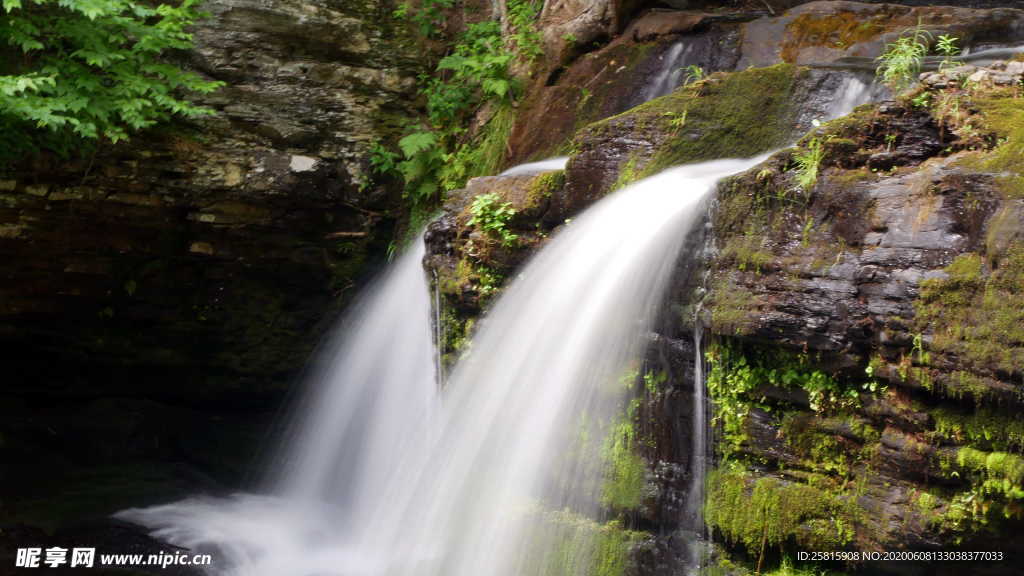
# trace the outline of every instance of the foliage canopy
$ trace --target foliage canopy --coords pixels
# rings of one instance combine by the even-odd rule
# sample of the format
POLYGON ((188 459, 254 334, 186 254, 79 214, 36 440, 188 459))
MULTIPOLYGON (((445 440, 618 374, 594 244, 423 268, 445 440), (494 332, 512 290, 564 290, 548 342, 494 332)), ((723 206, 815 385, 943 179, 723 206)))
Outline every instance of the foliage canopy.
POLYGON ((129 138, 129 134, 175 116, 192 117, 211 113, 183 99, 185 92, 208 93, 219 86, 160 58, 167 50, 183 50, 192 47, 192 36, 187 28, 200 16, 197 0, 155 4, 124 0, 1 0, 4 13, 0 27, 0 157, 9 157, 42 147, 64 154, 83 140, 105 139, 115 142, 129 138))

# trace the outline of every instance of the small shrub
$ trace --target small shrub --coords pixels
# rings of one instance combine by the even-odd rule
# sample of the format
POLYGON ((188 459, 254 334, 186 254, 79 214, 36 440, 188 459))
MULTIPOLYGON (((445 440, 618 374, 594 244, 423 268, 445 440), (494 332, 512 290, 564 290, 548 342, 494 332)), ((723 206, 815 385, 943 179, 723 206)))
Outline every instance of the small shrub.
POLYGON ((819 138, 814 138, 809 142, 806 150, 802 150, 794 156, 794 161, 796 165, 797 181, 799 188, 807 194, 812 190, 818 179, 820 165, 824 157, 824 149, 819 138))
POLYGON ((516 213, 509 202, 502 203, 499 195, 494 192, 480 195, 475 198, 470 207, 471 219, 466 223, 471 226, 475 226, 489 235, 501 241, 502 245, 509 246, 513 245, 518 238, 516 234, 512 233, 507 227, 509 221, 516 213))
POLYGON ((920 71, 923 59, 927 55, 932 36, 929 32, 923 29, 919 24, 910 35, 905 33, 894 42, 887 45, 882 55, 877 58, 879 65, 875 73, 884 83, 897 92, 901 92, 913 84, 920 71))
POLYGON ((936 45, 936 52, 944 58, 938 69, 943 70, 947 68, 953 67, 956 63, 954 59, 961 53, 961 49, 957 46, 958 38, 950 35, 942 35, 938 37, 936 45))

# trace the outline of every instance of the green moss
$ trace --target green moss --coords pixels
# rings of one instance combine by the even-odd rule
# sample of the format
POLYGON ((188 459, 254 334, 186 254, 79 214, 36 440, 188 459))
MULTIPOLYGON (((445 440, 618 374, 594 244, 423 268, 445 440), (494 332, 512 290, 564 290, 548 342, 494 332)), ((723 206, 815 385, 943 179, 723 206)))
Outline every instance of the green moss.
POLYGON ((647 177, 672 166, 717 158, 751 156, 783 145, 790 140, 795 109, 791 103, 795 80, 807 70, 790 65, 781 64, 770 67, 751 69, 730 73, 717 73, 703 80, 679 89, 671 94, 650 101, 621 114, 590 125, 585 132, 597 136, 611 131, 620 136, 632 135, 660 143, 644 166, 627 162, 622 166, 631 173, 621 177, 621 182, 647 177))
POLYGON ((851 415, 842 416, 823 420, 810 413, 798 411, 788 411, 782 417, 781 435, 793 454, 802 459, 806 468, 845 477, 853 474, 854 464, 870 458, 881 434, 866 421, 851 415), (861 447, 853 441, 831 431, 841 428, 848 430, 858 436, 861 447))
POLYGON ((611 189, 613 191, 626 187, 639 179, 637 166, 638 162, 635 154, 631 154, 625 163, 621 166, 616 180, 611 189))
POLYGON ((953 372, 948 379, 944 380, 943 386, 945 393, 951 397, 958 399, 973 398, 979 404, 990 395, 992 391, 989 384, 985 380, 973 373, 961 370, 953 372))
POLYGON ((794 113, 791 97, 796 79, 806 71, 788 64, 780 64, 771 67, 745 70, 729 74, 716 74, 706 80, 636 108, 637 113, 656 114, 665 123, 665 114, 686 111, 686 125, 680 129, 670 125, 665 127, 673 136, 656 151, 650 162, 643 169, 641 177, 652 175, 670 167, 696 161, 730 157, 751 156, 783 145, 790 139, 794 113))
POLYGON ((567 510, 557 511, 539 511, 535 513, 534 528, 530 532, 532 540, 526 555, 522 560, 522 573, 540 576, 557 576, 590 574, 596 576, 623 576, 630 563, 632 550, 641 542, 650 537, 648 533, 624 529, 619 522, 613 521, 602 524, 567 510))
POLYGON ((745 234, 741 236, 734 236, 727 241, 720 254, 720 262, 735 265, 739 271, 751 271, 759 274, 770 265, 774 256, 761 248, 762 236, 754 234, 745 234))
POLYGON ((1015 501, 1024 501, 1024 459, 1020 456, 1003 452, 984 452, 968 447, 960 449, 957 453, 957 464, 963 470, 974 475, 975 485, 982 494, 1000 499, 1015 501))
POLYGON ((636 413, 639 407, 639 399, 635 399, 629 403, 625 414, 612 425, 605 439, 602 451, 602 458, 605 465, 605 474, 601 497, 602 504, 608 507, 619 511, 636 509, 642 506, 647 492, 646 462, 637 452, 637 434, 635 430, 636 413))
POLYGON ((805 484, 789 482, 773 477, 757 477, 740 465, 733 462, 711 472, 708 478, 708 497, 705 507, 705 518, 708 524, 722 535, 729 543, 742 546, 756 556, 765 547, 780 548, 793 547, 804 550, 839 550, 851 543, 859 512, 852 499, 805 484))
POLYGON ((933 332, 932 349, 957 355, 969 366, 985 370, 997 370, 1012 374, 1024 374, 1024 245, 1015 241, 998 259, 993 267, 987 266, 982 257, 976 254, 960 255, 946 270, 949 278, 928 280, 922 283, 920 296, 915 305, 919 329, 929 329, 933 332))
POLYGON ((998 139, 998 145, 983 159, 983 167, 996 171, 1019 173, 1020 167, 1024 165, 1024 102, 1018 98, 990 96, 972 99, 972 104, 979 109, 985 120, 985 127, 994 132, 998 139))
POLYGON ((471 318, 464 318, 459 315, 451 308, 445 308, 441 318, 442 343, 441 344, 442 360, 445 366, 451 366, 469 346, 475 320, 471 318))
POLYGON ((744 335, 750 333, 752 322, 752 315, 760 305, 759 297, 747 289, 738 285, 727 279, 716 283, 708 295, 706 306, 711 312, 711 330, 716 334, 734 336, 744 335))
POLYGON ((935 423, 934 436, 955 443, 982 449, 1001 451, 1024 451, 1024 420, 1014 415, 1008 415, 985 408, 980 408, 968 413, 946 406, 940 406, 929 411, 935 423))
POLYGON ((528 212, 538 208, 556 192, 562 189, 565 183, 565 170, 559 170, 557 171, 546 172, 537 176, 530 182, 527 194, 525 207, 520 211, 528 212))
POLYGON ((837 170, 829 174, 828 183, 842 189, 850 189, 860 183, 873 179, 876 175, 867 168, 863 167, 858 169, 846 170, 837 170))

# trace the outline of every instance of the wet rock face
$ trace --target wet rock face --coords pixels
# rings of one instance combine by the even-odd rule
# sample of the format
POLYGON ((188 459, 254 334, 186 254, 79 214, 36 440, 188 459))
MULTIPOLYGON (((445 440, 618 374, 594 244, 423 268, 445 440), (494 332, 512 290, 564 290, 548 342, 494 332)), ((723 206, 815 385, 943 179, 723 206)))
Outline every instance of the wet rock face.
MULTIPOLYGON (((589 123, 618 114, 658 95, 669 92, 684 81, 682 69, 689 65, 700 66, 706 73, 732 69, 739 54, 736 50, 739 40, 737 24, 703 13, 677 13, 651 10, 633 20, 621 35, 599 50, 580 55, 564 67, 556 66, 536 81, 527 92, 527 97, 520 105, 510 138, 508 161, 512 164, 564 153, 574 133, 589 123), (662 93, 653 92, 659 79, 662 93)), ((590 49, 589 45, 576 39, 572 44, 579 50, 590 49)))
MULTIPOLYGON (((997 288, 994 269, 1017 270, 1012 239, 990 248, 993 231, 1021 227, 1018 192, 1007 186, 1007 173, 992 163, 1014 145, 1014 139, 995 141, 975 130, 1011 130, 1009 121, 963 119, 948 126, 941 109, 887 101, 830 124, 813 136, 825 147, 819 178, 807 191, 796 186, 794 151, 781 152, 762 165, 723 184, 712 217, 717 254, 711 258, 705 317, 714 333, 751 359, 782 349, 814 359, 810 364, 856 390, 857 403, 832 413, 814 405, 814 392, 762 384, 756 391, 772 409, 753 408, 745 420, 740 448, 726 458, 749 466, 746 488, 775 486, 783 497, 788 486, 829 486, 827 467, 837 465, 859 488, 851 493, 835 486, 827 493, 856 507, 849 521, 858 527, 853 541, 858 548, 945 548, 961 542, 984 541, 992 548, 1012 550, 1021 518, 1014 505, 989 492, 984 508, 1007 506, 998 528, 987 528, 976 512, 958 516, 962 504, 984 479, 969 472, 970 455, 996 453, 1015 462, 1020 449, 1006 443, 989 443, 966 431, 989 419, 1001 430, 1017 426, 1022 395, 1011 351, 1016 349, 1017 336, 998 336, 999 347, 971 348, 971 330, 995 330, 994 318, 1008 313, 993 301, 977 307, 977 322, 943 321, 943 316, 960 314, 982 280, 1011 306, 1017 289, 997 288), (865 393, 861 383, 873 379, 889 386, 883 393, 865 393), (839 461, 822 455, 835 448, 844 454, 839 461), (998 263, 983 271, 981 254, 998 263), (969 334, 959 341, 947 335, 962 329, 969 334), (994 358, 1001 370, 979 358, 994 358), (946 432, 953 421, 960 433, 946 432)), ((981 108, 1017 107, 1011 93, 991 79, 985 87, 930 94, 937 101, 951 95, 980 103, 981 108)), ((797 374, 808 360, 783 362, 776 355, 770 366, 797 374)), ((988 70, 993 77, 1008 70, 1004 63, 988 70)), ((1012 472, 1007 486, 1024 479, 1012 472)))
MULTIPOLYGON (((116 464, 142 457, 188 462, 221 480, 237 481, 244 474, 261 433, 239 439, 226 429, 231 421, 248 431, 267 426, 262 414, 277 408, 337 310, 361 279, 382 261, 401 200, 385 188, 362 189, 368 145, 395 135, 406 117, 414 116, 415 77, 420 68, 418 51, 382 5, 366 2, 313 2, 225 0, 206 4, 211 17, 197 25, 195 51, 183 56, 199 73, 227 82, 226 88, 201 100, 217 114, 200 122, 164 127, 116 146, 103 145, 94 157, 68 162, 43 158, 0 174, 0 252, 5 262, 0 292, 0 340, 10 360, 1 395, 5 404, 21 407, 17 418, 5 419, 5 450, 17 445, 20 454, 63 449, 100 455, 90 463, 116 464), (126 419, 126 428, 64 424, 68 413, 93 414, 98 420, 126 419), (180 432, 190 421, 207 441, 184 438, 180 432), (123 413, 110 407, 111 398, 145 398, 128 402, 123 413), (170 414, 185 410, 184 420, 176 425, 170 414), (250 412, 251 418, 224 415, 231 411, 250 412), (141 441, 123 442, 126 434, 141 441)), ((13 486, 31 486, 36 476, 71 477, 71 473, 34 457, 35 464, 4 475, 4 501, 13 486)), ((89 460, 72 458, 69 466, 90 465, 89 460)))
MULTIPOLYGON (((901 5, 838 1, 822 1, 802 4, 776 17, 765 17, 743 26, 742 56, 737 67, 770 65, 780 60, 798 64, 824 64, 846 59, 862 60, 866 66, 873 66, 872 60, 882 53, 887 43, 908 29, 912 29, 920 22, 923 28, 935 34, 951 34, 959 38, 961 47, 983 47, 994 43, 1006 45, 1024 41, 1024 11, 1003 9, 979 10, 957 3, 957 7, 947 6, 914 7, 901 5)), ((1011 2, 1002 6, 1019 7, 1011 2)))

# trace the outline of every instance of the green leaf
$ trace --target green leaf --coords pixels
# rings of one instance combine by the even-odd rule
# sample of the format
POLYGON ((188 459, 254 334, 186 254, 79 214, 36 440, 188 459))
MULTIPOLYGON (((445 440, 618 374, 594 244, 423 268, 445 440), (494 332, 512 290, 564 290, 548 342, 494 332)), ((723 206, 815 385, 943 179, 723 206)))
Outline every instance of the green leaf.
POLYGON ((430 149, 436 146, 437 142, 435 134, 431 132, 416 132, 403 138, 399 142, 399 146, 406 158, 411 158, 419 153, 430 149))
POLYGON ((506 80, 502 79, 488 78, 483 81, 482 88, 485 94, 491 94, 499 97, 500 98, 505 96, 508 92, 511 84, 506 80))

